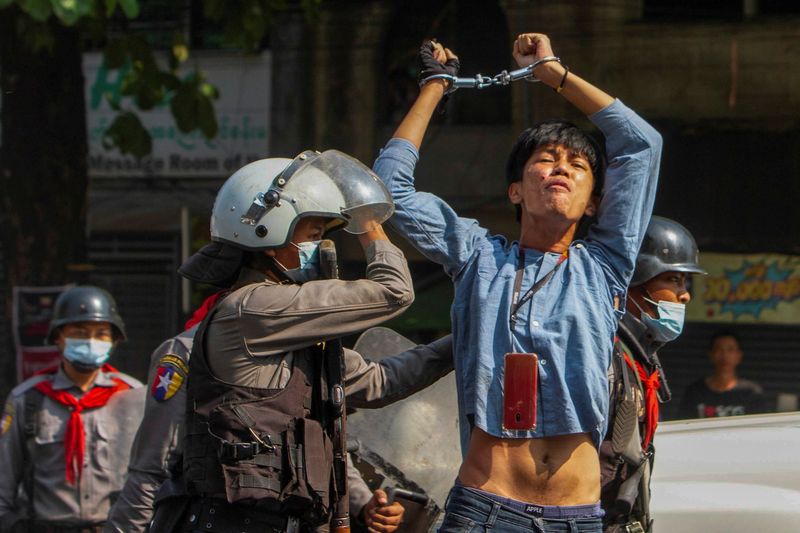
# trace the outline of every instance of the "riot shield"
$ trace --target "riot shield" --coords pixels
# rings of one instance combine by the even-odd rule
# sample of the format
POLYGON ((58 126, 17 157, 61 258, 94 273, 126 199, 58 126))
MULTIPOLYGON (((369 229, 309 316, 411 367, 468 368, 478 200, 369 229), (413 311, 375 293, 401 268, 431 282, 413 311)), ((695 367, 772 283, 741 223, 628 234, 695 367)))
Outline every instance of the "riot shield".
MULTIPOLYGON (((452 486, 461 462, 455 378, 452 372, 428 388, 404 400, 377 410, 359 410, 348 417, 348 435, 358 440, 358 449, 354 454, 354 465, 361 471, 371 488, 394 486, 425 494, 431 499, 426 506, 402 500, 406 509, 403 531, 415 532, 428 530, 443 507, 448 491, 452 486)), ((417 345, 393 330, 376 326, 364 332, 352 348, 366 358, 374 361, 400 353, 417 345)))

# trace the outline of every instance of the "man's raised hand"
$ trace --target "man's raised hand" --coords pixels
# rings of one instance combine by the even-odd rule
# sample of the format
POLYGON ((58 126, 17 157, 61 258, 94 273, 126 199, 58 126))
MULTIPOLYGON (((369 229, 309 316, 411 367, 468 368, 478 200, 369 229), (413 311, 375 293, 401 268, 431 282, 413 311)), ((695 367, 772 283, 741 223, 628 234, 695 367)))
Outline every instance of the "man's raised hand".
MULTIPOLYGON (((458 76, 460 65, 458 58, 451 50, 446 48, 434 39, 424 41, 420 47, 419 54, 420 72, 418 82, 423 85, 424 80, 435 75, 445 75, 454 77, 458 76)), ((446 86, 450 85, 450 82, 445 82, 446 86)))
POLYGON ((526 67, 545 57, 554 55, 549 39, 546 35, 537 33, 525 33, 519 35, 514 43, 512 53, 515 60, 520 67, 526 67))

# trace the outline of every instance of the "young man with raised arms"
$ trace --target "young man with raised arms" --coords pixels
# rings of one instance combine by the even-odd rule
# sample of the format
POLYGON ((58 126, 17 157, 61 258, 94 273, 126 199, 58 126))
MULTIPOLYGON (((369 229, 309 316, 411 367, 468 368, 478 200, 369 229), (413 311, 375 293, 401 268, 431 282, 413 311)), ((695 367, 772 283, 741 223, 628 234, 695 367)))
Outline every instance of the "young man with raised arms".
POLYGON ((454 281, 455 295, 451 314, 464 459, 447 504, 441 532, 470 531, 601 531, 599 445, 606 431, 609 393, 607 375, 617 323, 624 311, 625 294, 654 201, 662 140, 656 131, 622 103, 565 68, 552 51, 547 35, 528 33, 517 37, 512 53, 520 67, 534 65, 532 74, 588 116, 606 137, 605 152, 574 125, 559 120, 540 123, 522 133, 511 152, 507 168, 508 198, 516 206, 521 227, 518 240, 510 243, 502 236, 491 235, 474 220, 461 218, 441 198, 416 190, 413 175, 425 129, 458 69, 457 56, 437 43, 422 44, 423 83, 419 96, 374 165, 375 170, 392 193, 397 209, 390 223, 429 259, 441 264, 454 281), (538 383, 534 397, 519 404, 532 409, 533 421, 521 429, 505 416, 515 406, 504 385, 518 376, 504 372, 508 353, 537 354, 538 383), (575 239, 578 223, 586 215, 598 217, 584 239, 575 239))

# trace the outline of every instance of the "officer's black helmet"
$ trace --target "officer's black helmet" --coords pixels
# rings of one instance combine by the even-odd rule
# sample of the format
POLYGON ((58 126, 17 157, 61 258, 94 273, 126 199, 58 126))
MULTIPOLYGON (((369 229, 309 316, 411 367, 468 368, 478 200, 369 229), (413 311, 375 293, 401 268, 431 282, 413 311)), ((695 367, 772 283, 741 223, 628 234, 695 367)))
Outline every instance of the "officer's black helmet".
POLYGON ((674 220, 657 216, 652 216, 645 235, 637 260, 631 286, 637 286, 664 272, 672 271, 701 274, 707 274, 698 264, 698 248, 695 240, 690 232, 683 226, 674 220))
POLYGON ((85 322, 107 322, 113 325, 118 340, 126 340, 126 335, 124 323, 118 311, 117 305, 110 293, 98 287, 92 286, 79 286, 68 290, 60 295, 55 304, 53 316, 48 329, 47 341, 50 343, 54 342, 56 332, 61 326, 72 323, 85 322))

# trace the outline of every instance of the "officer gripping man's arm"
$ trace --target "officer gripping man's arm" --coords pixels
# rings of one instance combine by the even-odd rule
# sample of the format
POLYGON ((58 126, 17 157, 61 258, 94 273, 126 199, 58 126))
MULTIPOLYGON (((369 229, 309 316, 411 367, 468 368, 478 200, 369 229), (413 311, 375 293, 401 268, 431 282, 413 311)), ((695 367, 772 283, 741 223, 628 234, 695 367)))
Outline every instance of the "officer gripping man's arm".
MULTIPOLYGON (((331 340, 380 323, 402 312, 414 299, 406 258, 387 239, 379 224, 391 213, 391 199, 374 175, 364 166, 338 151, 306 152, 294 159, 259 160, 240 169, 224 184, 215 201, 211 226, 212 244, 196 264, 202 277, 215 272, 221 258, 235 266, 233 287, 221 296, 198 327, 189 361, 182 475, 189 495, 183 528, 190 531, 216 531, 273 529, 289 531, 326 524, 338 496, 330 492, 333 431, 329 365, 341 364, 340 354, 330 351, 331 340), (320 278, 319 241, 330 231, 342 226, 359 236, 367 260, 366 279, 351 281, 320 278)), ((419 347, 391 363, 375 365, 360 361, 354 351, 345 354, 344 387, 367 402, 397 400, 438 378, 452 366, 450 353, 436 356, 430 347, 419 347), (392 364, 404 361, 409 365, 431 360, 429 368, 404 371, 392 364), (349 362, 355 355, 355 372, 349 362)))
MULTIPOLYGON (((153 505, 160 487, 175 472, 179 472, 182 460, 182 442, 179 436, 184 419, 186 382, 189 356, 197 325, 220 296, 221 292, 208 298, 187 324, 187 330, 163 343, 151 356, 146 413, 133 447, 128 478, 118 499, 111 511, 104 532, 145 532, 152 518, 153 505)), ((357 394, 356 403, 363 403, 364 390, 373 390, 369 394, 376 396, 381 383, 400 383, 399 390, 409 388, 413 390, 430 382, 429 375, 435 379, 452 369, 452 358, 448 341, 439 341, 433 345, 441 348, 432 351, 429 347, 420 347, 386 361, 381 365, 368 363, 351 352, 348 367, 356 370, 349 373, 345 386, 346 392, 357 394), (416 371, 403 373, 404 367, 416 371), (368 376, 375 376, 371 383, 368 376)), ((188 279, 226 289, 234 283, 241 270, 241 255, 232 246, 223 246, 213 243, 205 247, 180 267, 179 272, 188 279)), ((371 493, 352 467, 348 471, 350 481, 360 483, 350 494, 351 514, 368 524, 372 519, 389 528, 403 517, 401 504, 385 507, 379 505, 380 495, 371 493)), ((163 490, 161 496, 167 495, 170 490, 163 490)), ((399 397, 395 391, 390 394, 399 397)))

